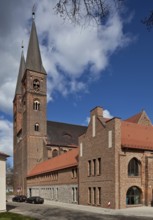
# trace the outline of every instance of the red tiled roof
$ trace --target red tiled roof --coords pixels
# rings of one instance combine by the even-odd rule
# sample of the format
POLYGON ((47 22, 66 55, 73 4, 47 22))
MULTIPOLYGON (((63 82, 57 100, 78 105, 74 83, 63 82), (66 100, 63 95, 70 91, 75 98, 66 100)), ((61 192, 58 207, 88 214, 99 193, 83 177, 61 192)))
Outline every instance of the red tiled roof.
POLYGON ((78 160, 77 160, 79 149, 77 148, 72 150, 71 150, 65 153, 51 159, 45 161, 35 166, 28 175, 28 177, 32 176, 49 172, 59 170, 70 167, 76 166, 78 164, 78 160))
POLYGON ((143 111, 125 120, 126 121, 134 123, 138 123, 138 122, 140 118, 143 113, 143 111))
POLYGON ((132 123, 126 121, 122 121, 121 126, 121 141, 122 147, 127 148, 133 148, 147 150, 153 150, 153 126, 146 126, 138 124, 132 123))

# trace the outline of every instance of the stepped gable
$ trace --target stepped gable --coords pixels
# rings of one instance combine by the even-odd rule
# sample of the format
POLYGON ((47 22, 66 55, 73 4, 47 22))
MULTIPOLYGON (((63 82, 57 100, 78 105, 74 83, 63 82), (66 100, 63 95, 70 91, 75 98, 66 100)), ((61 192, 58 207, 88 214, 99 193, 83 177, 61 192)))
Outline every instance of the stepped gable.
POLYGON ((33 168, 30 172, 27 177, 29 177, 42 174, 45 173, 59 170, 72 167, 78 165, 78 156, 79 150, 80 149, 76 148, 58 156, 40 163, 33 168))
POLYGON ((87 128, 86 126, 75 125, 71 124, 64 123, 51 121, 47 121, 47 138, 48 144, 54 145, 69 146, 71 145, 78 146, 78 137, 84 133, 86 132, 87 128))

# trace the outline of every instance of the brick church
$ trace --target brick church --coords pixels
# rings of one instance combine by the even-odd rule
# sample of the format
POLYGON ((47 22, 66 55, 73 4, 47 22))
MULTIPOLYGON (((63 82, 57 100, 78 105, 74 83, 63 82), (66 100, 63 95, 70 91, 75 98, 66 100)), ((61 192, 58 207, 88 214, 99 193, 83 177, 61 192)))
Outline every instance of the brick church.
POLYGON ((46 86, 47 74, 42 62, 35 22, 33 18, 26 61, 22 50, 18 76, 13 104, 14 130, 14 192, 17 194, 25 194, 29 196, 39 195, 48 200, 70 203, 74 203, 92 206, 107 207, 114 209, 145 205, 149 206, 153 198, 153 126, 147 114, 143 111, 125 120, 116 117, 109 119, 103 117, 103 108, 96 107, 90 111, 90 121, 87 127, 83 126, 51 121, 47 121, 46 114, 47 100, 46 102, 47 90, 46 86))

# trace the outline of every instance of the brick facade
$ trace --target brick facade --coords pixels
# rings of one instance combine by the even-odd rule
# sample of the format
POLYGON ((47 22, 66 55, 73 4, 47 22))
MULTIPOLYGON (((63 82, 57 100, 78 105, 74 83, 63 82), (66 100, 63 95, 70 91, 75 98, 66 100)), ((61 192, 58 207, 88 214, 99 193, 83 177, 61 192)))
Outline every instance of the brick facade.
MULTIPOLYGON (((106 208, 108 207, 113 208, 125 208, 129 206, 127 200, 127 192, 130 187, 136 187, 140 189, 141 193, 141 205, 150 205, 150 203, 153 198, 153 183, 152 179, 153 171, 153 162, 152 151, 146 151, 143 149, 132 149, 128 148, 124 149, 122 148, 121 139, 122 130, 121 129, 121 120, 117 118, 113 118, 104 124, 104 119, 97 113, 101 111, 98 106, 97 112, 95 108, 91 113, 91 117, 89 125, 86 133, 79 138, 79 140, 81 147, 81 156, 79 158, 79 204, 99 206, 106 208), (140 163, 138 176, 128 176, 128 168, 129 162, 135 157, 140 163), (101 171, 97 173, 97 166, 96 169, 96 173, 93 172, 94 160, 96 161, 96 165, 99 166, 98 161, 99 157, 101 161, 101 171), (92 116, 95 116, 96 120, 95 121, 95 125, 93 125, 92 116), (91 174, 89 174, 89 163, 91 163, 91 174), (100 195, 101 200, 99 203, 99 188, 102 195, 100 195), (95 136, 93 136, 93 129, 95 129, 95 136), (95 197, 96 203, 93 197, 95 197)), ((144 118, 144 120, 141 119, 141 124, 148 126, 148 118, 144 118)))

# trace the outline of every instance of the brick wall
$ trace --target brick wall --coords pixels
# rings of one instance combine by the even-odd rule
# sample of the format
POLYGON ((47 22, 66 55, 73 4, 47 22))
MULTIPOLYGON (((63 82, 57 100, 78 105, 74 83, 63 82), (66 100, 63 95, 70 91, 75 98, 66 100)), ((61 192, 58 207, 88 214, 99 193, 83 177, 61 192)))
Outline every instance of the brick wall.
POLYGON ((32 194, 33 195, 39 195, 46 199, 51 200, 69 203, 77 203, 78 199, 78 180, 77 167, 73 167, 65 169, 64 169, 47 173, 45 174, 35 176, 27 178, 27 183, 28 197, 30 194, 30 189, 32 194), (58 194, 58 196, 55 195, 58 194))
POLYGON ((91 205, 99 206, 107 208, 109 201, 111 208, 119 207, 115 200, 116 195, 118 188, 116 184, 118 177, 118 167, 117 160, 115 160, 120 144, 120 119, 115 118, 111 120, 105 124, 104 120, 101 115, 102 111, 99 107, 94 109, 91 113, 91 118, 86 134, 79 138, 79 143, 82 143, 82 157, 79 157, 79 204, 89 205, 89 191, 91 188, 91 205), (94 159, 98 164, 98 158, 101 158, 101 168, 100 175, 95 174, 88 175, 88 163, 90 160, 93 167, 94 159), (93 138, 93 122, 92 118, 95 114, 95 135, 93 138), (98 200, 99 194, 99 187, 101 192, 100 196, 101 198, 100 205, 98 200), (94 200, 94 189, 96 194, 96 202, 92 200, 94 200), (116 142, 119 141, 119 143, 116 142))

